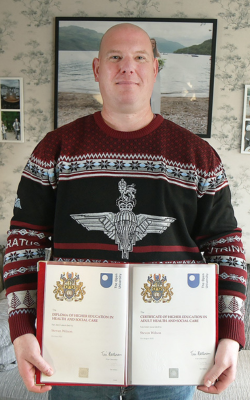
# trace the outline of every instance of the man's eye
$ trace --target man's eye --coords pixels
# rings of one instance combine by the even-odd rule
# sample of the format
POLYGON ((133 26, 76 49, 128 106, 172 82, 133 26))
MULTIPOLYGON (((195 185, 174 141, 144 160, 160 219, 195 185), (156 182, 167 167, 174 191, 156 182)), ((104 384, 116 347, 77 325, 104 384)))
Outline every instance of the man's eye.
POLYGON ((120 56, 116 55, 109 57, 114 60, 117 60, 121 58, 120 56))

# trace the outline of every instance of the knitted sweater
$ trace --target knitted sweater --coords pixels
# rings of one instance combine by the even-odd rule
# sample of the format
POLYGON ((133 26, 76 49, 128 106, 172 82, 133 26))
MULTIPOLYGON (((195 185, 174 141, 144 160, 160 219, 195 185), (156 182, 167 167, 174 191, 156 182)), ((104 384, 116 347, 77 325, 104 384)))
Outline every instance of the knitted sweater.
POLYGON ((47 134, 34 150, 24 170, 19 186, 9 233, 5 259, 4 276, 9 304, 9 319, 12 340, 25 333, 35 333, 37 261, 44 258, 45 248, 53 247, 53 260, 90 262, 189 263, 217 262, 220 266, 219 283, 219 337, 235 339, 244 347, 244 306, 246 283, 246 265, 241 240, 241 231, 237 226, 231 204, 228 184, 220 158, 206 141, 158 115, 147 127, 133 132, 118 132, 106 125, 99 112, 75 121, 47 134))

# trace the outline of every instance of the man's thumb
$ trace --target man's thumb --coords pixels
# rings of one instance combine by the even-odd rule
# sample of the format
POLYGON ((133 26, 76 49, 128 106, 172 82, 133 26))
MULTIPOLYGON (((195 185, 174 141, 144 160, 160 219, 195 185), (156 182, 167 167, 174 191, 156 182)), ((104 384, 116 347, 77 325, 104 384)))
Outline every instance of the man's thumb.
POLYGON ((54 372, 51 366, 44 360, 42 356, 40 356, 39 360, 36 364, 36 367, 43 373, 48 376, 49 376, 53 375, 53 371, 54 372))
POLYGON ((213 385, 218 378, 222 373, 223 372, 223 368, 221 369, 216 365, 214 365, 207 373, 204 378, 204 385, 209 388, 209 387, 213 385))
POLYGON ((49 365, 48 368, 43 371, 42 371, 45 375, 49 376, 53 375, 53 370, 49 365))

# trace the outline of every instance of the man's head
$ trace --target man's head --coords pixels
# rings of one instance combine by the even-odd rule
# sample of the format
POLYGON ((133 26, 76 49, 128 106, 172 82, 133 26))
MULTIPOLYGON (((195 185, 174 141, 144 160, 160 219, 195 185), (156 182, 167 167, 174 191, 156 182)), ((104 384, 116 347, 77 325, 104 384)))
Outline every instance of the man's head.
POLYGON ((133 113, 148 108, 150 111, 150 99, 152 92, 158 69, 157 60, 154 59, 150 38, 144 30, 133 24, 124 23, 112 27, 103 36, 99 52, 99 57, 94 59, 93 64, 93 68, 95 79, 99 84, 101 93, 103 98, 104 108, 111 112, 113 111, 123 113, 133 113))

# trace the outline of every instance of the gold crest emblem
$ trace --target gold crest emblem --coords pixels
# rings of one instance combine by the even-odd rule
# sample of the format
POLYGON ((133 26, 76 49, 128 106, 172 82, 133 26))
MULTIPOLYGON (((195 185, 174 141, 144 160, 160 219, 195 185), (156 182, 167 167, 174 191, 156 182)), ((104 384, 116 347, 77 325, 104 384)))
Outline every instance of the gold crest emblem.
POLYGON ((79 282, 80 279, 78 274, 71 272, 71 273, 67 272, 65 277, 65 273, 61 274, 60 281, 56 281, 56 286, 53 287, 55 288, 53 292, 55 295, 56 300, 61 301, 65 300, 68 301, 82 301, 86 293, 83 286, 83 282, 79 282))
POLYGON ((163 274, 154 274, 154 276, 153 277, 152 274, 148 276, 147 283, 144 283, 144 288, 142 288, 141 296, 142 296, 144 302, 147 303, 152 303, 150 302, 158 303, 163 302, 161 303, 170 302, 173 295, 173 288, 171 288, 171 284, 167 282, 167 277, 163 274))

